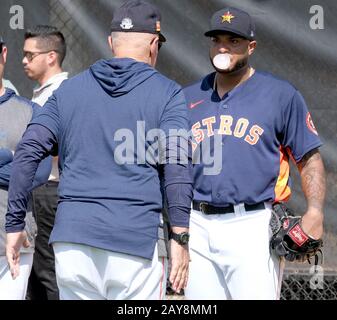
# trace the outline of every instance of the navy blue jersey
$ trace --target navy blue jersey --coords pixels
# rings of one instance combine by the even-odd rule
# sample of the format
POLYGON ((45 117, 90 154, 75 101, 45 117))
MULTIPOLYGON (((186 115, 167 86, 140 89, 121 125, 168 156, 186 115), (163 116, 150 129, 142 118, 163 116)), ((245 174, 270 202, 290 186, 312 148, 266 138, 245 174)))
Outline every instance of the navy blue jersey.
POLYGON ((209 202, 216 206, 243 203, 253 204, 263 201, 287 200, 291 195, 289 169, 289 158, 293 158, 297 163, 309 151, 322 145, 305 102, 299 91, 287 82, 276 78, 268 73, 256 72, 249 79, 229 92, 221 99, 213 88, 215 73, 210 74, 198 82, 184 89, 190 116, 190 126, 194 141, 194 162, 201 162, 194 165, 194 200, 209 202), (209 171, 205 170, 212 166, 203 156, 207 154, 203 148, 207 144, 209 148, 211 157, 220 156, 220 168, 209 171))

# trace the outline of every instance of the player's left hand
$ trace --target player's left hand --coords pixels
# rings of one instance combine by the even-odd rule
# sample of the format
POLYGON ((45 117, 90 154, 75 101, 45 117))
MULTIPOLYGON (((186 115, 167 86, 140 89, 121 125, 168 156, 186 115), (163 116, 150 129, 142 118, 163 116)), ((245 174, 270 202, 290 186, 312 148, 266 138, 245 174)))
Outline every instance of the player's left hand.
POLYGON ((317 239, 321 239, 323 235, 323 212, 320 211, 315 209, 309 209, 303 216, 301 222, 301 226, 304 232, 312 237, 312 238, 317 239))
POLYGON ((26 248, 30 247, 30 243, 27 238, 27 234, 25 230, 20 232, 10 233, 7 234, 6 249, 6 255, 8 263, 13 280, 17 278, 20 272, 19 270, 20 266, 20 250, 22 246, 26 248))
POLYGON ((188 279, 189 265, 190 258, 189 255, 188 245, 179 245, 176 241, 172 240, 170 241, 171 251, 171 269, 169 279, 172 288, 175 292, 180 293, 182 289, 186 287, 188 279))

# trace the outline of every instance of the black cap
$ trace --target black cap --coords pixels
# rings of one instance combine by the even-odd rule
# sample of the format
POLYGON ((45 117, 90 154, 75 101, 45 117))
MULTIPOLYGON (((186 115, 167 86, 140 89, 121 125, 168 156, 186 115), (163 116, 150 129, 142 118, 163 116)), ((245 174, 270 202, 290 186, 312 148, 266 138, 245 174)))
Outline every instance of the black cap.
POLYGON ((205 36, 211 37, 222 32, 230 32, 236 34, 249 40, 255 40, 255 26, 253 21, 250 15, 246 12, 242 10, 232 7, 227 7, 218 11, 212 16, 211 21, 211 29, 205 33, 205 36))
POLYGON ((166 38, 160 33, 161 29, 161 15, 157 7, 151 4, 141 0, 132 0, 126 2, 119 8, 114 11, 113 18, 111 22, 111 32, 138 32, 145 33, 158 34, 160 42, 165 42, 166 38))

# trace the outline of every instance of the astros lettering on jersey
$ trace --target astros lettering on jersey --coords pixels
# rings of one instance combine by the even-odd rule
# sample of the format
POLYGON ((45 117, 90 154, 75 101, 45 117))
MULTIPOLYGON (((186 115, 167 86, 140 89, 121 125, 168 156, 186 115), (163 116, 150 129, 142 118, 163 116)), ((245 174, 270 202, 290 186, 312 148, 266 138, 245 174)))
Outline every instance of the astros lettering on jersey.
POLYGON ((210 74, 198 82, 184 89, 190 115, 190 126, 193 139, 193 151, 207 141, 211 146, 211 153, 219 152, 218 146, 213 143, 215 135, 220 135, 222 139, 221 148, 223 153, 221 174, 214 176, 208 176, 203 173, 204 163, 195 164, 194 169, 195 184, 194 191, 194 200, 203 201, 216 205, 244 203, 258 203, 262 201, 275 201, 287 200, 291 195, 289 169, 289 159, 293 158, 297 163, 309 151, 321 145, 318 135, 305 102, 299 91, 289 83, 264 72, 256 72, 249 79, 229 92, 221 100, 214 88, 215 73, 210 74))

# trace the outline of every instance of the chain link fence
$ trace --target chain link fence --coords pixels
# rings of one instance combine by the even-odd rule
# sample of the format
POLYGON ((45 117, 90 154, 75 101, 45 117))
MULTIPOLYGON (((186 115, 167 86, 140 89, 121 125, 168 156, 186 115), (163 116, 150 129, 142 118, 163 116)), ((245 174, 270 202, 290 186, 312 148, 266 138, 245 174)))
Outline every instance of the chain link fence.
POLYGON ((95 12, 95 7, 97 11, 97 6, 92 6, 92 1, 82 0, 68 1, 50 0, 50 24, 58 28, 64 35, 67 45, 67 54, 64 63, 63 68, 72 76, 80 73, 101 57, 94 42, 90 38, 89 34, 83 27, 83 23, 88 23, 88 28, 90 28, 90 24, 85 20, 86 16, 84 14, 89 11, 91 15, 99 16, 99 12, 95 12))
MULTIPOLYGON (((337 300, 337 280, 336 273, 334 273, 323 275, 315 275, 302 272, 295 272, 290 270, 286 270, 283 279, 280 299, 283 300, 337 300)), ((167 291, 167 300, 183 300, 185 299, 183 294, 176 295, 169 285, 167 291)))
MULTIPOLYGON (((106 40, 108 35, 110 20, 112 16, 113 9, 121 4, 122 0, 109 1, 105 0, 71 0, 49 0, 50 12, 50 24, 55 26, 63 32, 67 43, 67 54, 64 64, 64 70, 69 72, 71 76, 75 75, 88 67, 97 60, 101 58, 107 58, 111 56, 106 40)), ((281 293, 281 299, 288 300, 333 300, 337 299, 337 287, 336 244, 335 226, 329 236, 328 244, 329 257, 334 257, 330 265, 332 269, 322 277, 319 284, 312 283, 313 274, 308 271, 296 271, 286 268, 281 293)), ((200 69, 202 64, 198 59, 196 64, 193 64, 193 51, 190 56, 184 51, 185 62, 181 61, 181 56, 177 54, 181 48, 177 47, 168 49, 164 46, 160 59, 158 69, 182 84, 190 82, 191 75, 195 76, 198 68, 191 68, 190 72, 185 72, 188 66, 200 66, 199 72, 204 74, 204 69, 200 69)), ((177 21, 173 20, 179 13, 175 11, 187 1, 151 1, 164 8, 166 19, 172 17, 171 25, 177 24, 172 29, 176 35, 176 44, 183 44, 195 45, 193 33, 189 32, 191 39, 183 41, 191 41, 181 43, 180 35, 174 28, 178 27, 177 21)), ((190 1, 196 7, 184 6, 190 10, 185 20, 184 12, 179 12, 183 17, 182 30, 191 28, 200 24, 195 21, 188 23, 192 16, 199 17, 203 22, 206 17, 202 17, 204 7, 208 11, 212 11, 216 1, 199 1, 196 5, 195 1, 190 1)), ((327 196, 329 201, 336 196, 336 185, 330 177, 337 177, 333 164, 327 163, 330 195, 327 196)), ((174 296, 168 287, 168 299, 182 299, 183 296, 174 296)), ((206 56, 207 52, 205 45, 200 43, 199 50, 206 50, 199 53, 206 56)), ((262 66, 264 59, 257 60, 257 66, 262 66)), ((199 39, 202 30, 195 30, 199 39)), ((271 49, 262 45, 262 52, 271 49)), ((272 54, 268 54, 269 59, 274 59, 272 54)), ((336 219, 331 216, 331 220, 336 224, 336 219)), ((327 122, 331 118, 328 112, 327 122)), ((328 152, 326 158, 331 159, 328 152)), ((330 128, 335 127, 330 122, 330 128)), ((301 199, 296 195, 295 199, 301 199)), ((301 204, 304 201, 296 201, 301 204)), ((298 191, 295 189, 295 196, 298 191)))
POLYGON ((294 272, 288 270, 285 274, 283 280, 281 294, 281 299, 284 300, 337 300, 337 280, 336 273, 332 272, 327 274, 321 275, 310 274, 302 272, 294 272))

